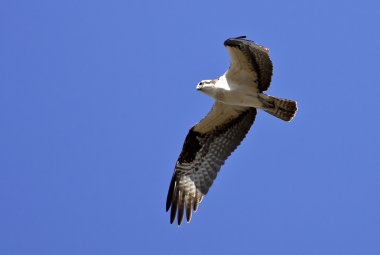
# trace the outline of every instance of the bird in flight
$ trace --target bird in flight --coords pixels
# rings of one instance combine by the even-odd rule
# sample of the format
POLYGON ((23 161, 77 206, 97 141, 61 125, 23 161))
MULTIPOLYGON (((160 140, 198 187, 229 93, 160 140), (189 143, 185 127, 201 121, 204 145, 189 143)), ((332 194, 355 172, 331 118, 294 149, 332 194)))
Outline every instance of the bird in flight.
POLYGON ((215 99, 214 105, 206 117, 192 127, 187 134, 183 147, 175 166, 167 197, 166 206, 167 212, 171 207, 170 218, 170 223, 174 222, 176 215, 178 224, 180 226, 186 211, 187 222, 190 222, 193 210, 195 212, 203 198, 207 193, 224 162, 237 147, 245 137, 256 117, 257 109, 261 109, 270 114, 285 121, 289 121, 294 117, 297 110, 297 102, 268 95, 263 93, 269 88, 272 76, 273 66, 269 54, 269 49, 259 45, 252 41, 246 39, 246 35, 234 38, 227 39, 224 44, 228 51, 231 61, 229 69, 219 78, 212 80, 203 80, 197 85, 196 89, 210 96, 215 99))

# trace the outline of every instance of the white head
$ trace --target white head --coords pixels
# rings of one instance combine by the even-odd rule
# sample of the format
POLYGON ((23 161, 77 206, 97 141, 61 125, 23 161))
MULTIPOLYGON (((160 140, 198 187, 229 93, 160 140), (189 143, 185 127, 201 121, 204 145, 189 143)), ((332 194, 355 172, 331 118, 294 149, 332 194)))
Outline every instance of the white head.
POLYGON ((214 80, 203 80, 199 83, 198 84, 196 88, 197 90, 201 91, 206 94, 210 96, 214 96, 216 92, 216 86, 215 86, 218 80, 216 79, 214 80))

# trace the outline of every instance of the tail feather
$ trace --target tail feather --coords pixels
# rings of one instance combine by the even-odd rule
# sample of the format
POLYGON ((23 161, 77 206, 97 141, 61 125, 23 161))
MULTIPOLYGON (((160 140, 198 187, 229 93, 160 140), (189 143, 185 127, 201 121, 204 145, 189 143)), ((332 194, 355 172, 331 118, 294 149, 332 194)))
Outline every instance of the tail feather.
POLYGON ((260 94, 264 96, 259 97, 262 99, 263 105, 264 105, 263 110, 272 115, 285 121, 290 121, 295 115, 298 109, 297 106, 297 102, 292 100, 279 98, 267 95, 262 94, 260 94))

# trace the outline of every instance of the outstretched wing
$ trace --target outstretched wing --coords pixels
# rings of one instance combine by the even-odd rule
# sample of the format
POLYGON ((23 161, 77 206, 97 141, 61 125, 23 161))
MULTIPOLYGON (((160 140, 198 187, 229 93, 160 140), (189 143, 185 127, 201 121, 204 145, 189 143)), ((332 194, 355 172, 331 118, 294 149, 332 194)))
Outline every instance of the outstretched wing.
POLYGON ((244 35, 240 37, 227 39, 224 44, 227 48, 231 61, 230 67, 226 74, 227 79, 234 81, 238 84, 245 84, 248 82, 257 87, 259 92, 265 91, 269 88, 273 70, 272 62, 269 56, 269 49, 259 45, 252 41, 246 40, 244 35))
POLYGON ((170 222, 173 223, 178 211, 178 226, 182 221, 185 208, 186 210, 187 223, 191 220, 192 212, 197 210, 198 206, 202 199, 207 193, 217 175, 218 171, 228 157, 242 141, 253 123, 257 112, 255 108, 239 107, 226 105, 219 102, 215 102, 212 109, 204 119, 191 128, 185 140, 182 150, 176 163, 175 170, 170 185, 167 198, 166 207, 167 212, 171 208, 170 222))

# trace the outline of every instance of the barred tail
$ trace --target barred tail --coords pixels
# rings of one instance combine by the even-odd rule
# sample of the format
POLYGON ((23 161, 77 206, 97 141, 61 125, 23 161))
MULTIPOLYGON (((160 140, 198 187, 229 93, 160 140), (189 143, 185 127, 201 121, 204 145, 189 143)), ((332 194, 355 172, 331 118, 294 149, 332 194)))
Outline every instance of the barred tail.
POLYGON ((292 100, 279 98, 263 94, 260 94, 260 98, 264 106, 263 105, 263 110, 272 115, 285 121, 290 121, 295 115, 297 111, 297 102, 292 100))

